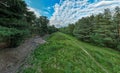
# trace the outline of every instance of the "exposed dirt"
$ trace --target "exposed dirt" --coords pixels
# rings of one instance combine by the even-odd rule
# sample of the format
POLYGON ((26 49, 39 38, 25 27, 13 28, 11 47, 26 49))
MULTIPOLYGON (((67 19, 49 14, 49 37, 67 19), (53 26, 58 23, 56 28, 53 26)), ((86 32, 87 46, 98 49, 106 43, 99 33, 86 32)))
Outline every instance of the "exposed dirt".
POLYGON ((16 73, 16 72, 22 64, 25 59, 31 52, 32 51, 40 44, 46 43, 45 42, 41 37, 37 36, 33 38, 31 38, 27 40, 22 44, 18 47, 16 48, 12 48, 8 49, 10 48, 0 50, 0 73, 16 73))

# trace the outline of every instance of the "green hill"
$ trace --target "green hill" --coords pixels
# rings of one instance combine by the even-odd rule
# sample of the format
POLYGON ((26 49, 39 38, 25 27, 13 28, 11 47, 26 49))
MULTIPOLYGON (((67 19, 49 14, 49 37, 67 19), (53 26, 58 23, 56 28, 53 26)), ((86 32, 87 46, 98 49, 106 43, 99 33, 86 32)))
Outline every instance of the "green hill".
POLYGON ((75 38, 65 34, 58 32, 53 34, 48 38, 48 39, 46 44, 40 45, 32 54, 31 59, 30 57, 28 61, 29 65, 30 66, 24 67, 23 72, 24 73, 120 73, 120 53, 114 50, 107 48, 99 47, 91 45, 90 44, 79 41, 75 38))

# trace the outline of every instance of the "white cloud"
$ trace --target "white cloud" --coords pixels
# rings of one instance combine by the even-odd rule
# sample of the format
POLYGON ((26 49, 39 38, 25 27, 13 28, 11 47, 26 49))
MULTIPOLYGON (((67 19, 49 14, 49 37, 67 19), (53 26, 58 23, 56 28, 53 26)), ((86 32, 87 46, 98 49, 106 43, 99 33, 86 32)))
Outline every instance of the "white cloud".
POLYGON ((33 11, 35 13, 36 17, 42 16, 40 14, 40 10, 30 7, 26 7, 30 10, 28 11, 33 11))
POLYGON ((50 8, 52 7, 47 7, 48 10, 52 9, 50 8))
POLYGON ((89 16, 93 14, 97 14, 103 12, 104 9, 108 8, 113 9, 117 6, 120 6, 120 0, 95 0, 95 3, 89 3, 88 0, 66 0, 62 2, 62 0, 61 0, 60 4, 55 4, 54 9, 55 11, 50 19, 50 23, 51 25, 55 25, 57 27, 66 26, 70 23, 75 23, 79 19, 83 17, 89 16))
POLYGON ((119 0, 115 1, 116 0, 112 1, 100 1, 99 3, 95 4, 96 7, 101 6, 109 5, 113 4, 117 4, 119 2, 120 4, 120 1, 119 0))

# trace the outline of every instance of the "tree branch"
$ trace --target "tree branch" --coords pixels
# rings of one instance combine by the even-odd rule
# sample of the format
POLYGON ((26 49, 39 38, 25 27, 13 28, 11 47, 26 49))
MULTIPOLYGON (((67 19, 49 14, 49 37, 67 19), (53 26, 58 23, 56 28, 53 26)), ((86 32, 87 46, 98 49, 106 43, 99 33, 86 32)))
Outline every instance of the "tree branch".
POLYGON ((9 7, 9 6, 1 1, 0 0, 0 4, 4 5, 5 7, 9 7))

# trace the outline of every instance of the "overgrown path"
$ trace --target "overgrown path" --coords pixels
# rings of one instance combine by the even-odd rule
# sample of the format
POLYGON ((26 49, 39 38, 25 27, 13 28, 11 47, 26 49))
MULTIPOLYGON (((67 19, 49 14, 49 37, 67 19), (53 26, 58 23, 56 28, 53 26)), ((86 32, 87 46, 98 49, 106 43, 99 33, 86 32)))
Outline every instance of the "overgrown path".
POLYGON ((45 42, 41 37, 37 36, 32 38, 31 38, 25 41, 23 44, 16 48, 14 48, 8 49, 10 48, 6 49, 0 50, 0 73, 16 73, 16 72, 23 63, 25 59, 31 52, 33 50, 40 44, 46 43, 45 42))
POLYGON ((86 50, 84 46, 80 46, 78 43, 74 42, 74 44, 78 45, 80 48, 81 49, 94 61, 98 66, 99 67, 106 73, 109 73, 108 70, 105 69, 100 63, 96 61, 94 57, 86 50))

